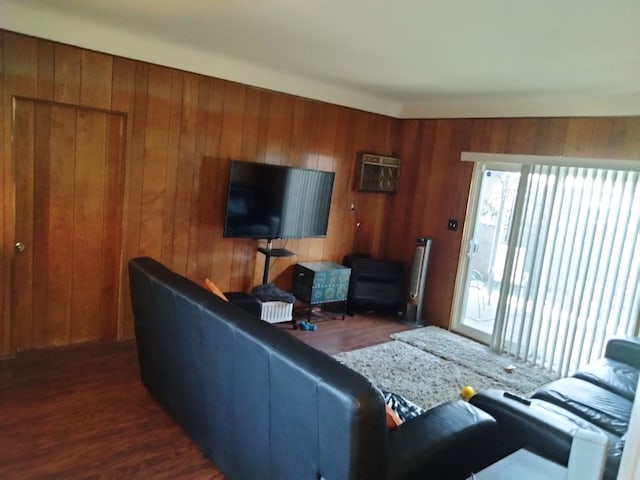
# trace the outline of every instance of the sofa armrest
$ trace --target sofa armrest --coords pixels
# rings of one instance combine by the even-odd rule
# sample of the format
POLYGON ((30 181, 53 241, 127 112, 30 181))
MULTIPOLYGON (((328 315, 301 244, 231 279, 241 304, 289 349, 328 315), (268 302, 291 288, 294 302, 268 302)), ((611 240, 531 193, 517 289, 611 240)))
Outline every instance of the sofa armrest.
POLYGON ((586 426, 586 422, 577 419, 569 413, 563 415, 562 410, 539 400, 528 400, 501 390, 485 390, 473 396, 469 402, 492 415, 498 422, 501 440, 500 444, 509 448, 497 454, 505 455, 517 449, 525 447, 548 459, 564 465, 567 464, 573 438, 577 431, 586 426))
POLYGON ((619 361, 640 369, 640 337, 624 336, 626 337, 616 337, 609 340, 606 347, 605 356, 608 358, 619 361))
POLYGON ((462 400, 451 402, 434 407, 421 415, 407 421, 389 433, 389 466, 387 479, 440 478, 451 478, 466 477, 470 472, 478 470, 496 460, 485 455, 482 446, 491 444, 497 429, 496 421, 488 414, 462 400))

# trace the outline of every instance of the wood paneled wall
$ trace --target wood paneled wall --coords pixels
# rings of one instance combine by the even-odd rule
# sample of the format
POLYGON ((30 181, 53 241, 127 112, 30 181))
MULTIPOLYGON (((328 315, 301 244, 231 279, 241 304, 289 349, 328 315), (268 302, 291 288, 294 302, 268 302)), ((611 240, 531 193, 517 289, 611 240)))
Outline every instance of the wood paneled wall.
MULTIPOLYGON (((263 258, 256 253, 257 241, 222 239, 222 220, 229 159, 240 159, 332 170, 337 173, 327 238, 289 241, 285 247, 296 252, 298 257, 274 260, 271 278, 284 288, 289 288, 292 262, 316 260, 340 261, 346 253, 357 251, 411 263, 415 238, 426 234, 434 240, 426 291, 425 314, 429 323, 448 326, 463 224, 473 165, 459 161, 461 151, 630 158, 640 158, 640 118, 398 120, 190 73, 81 49, 0 30, 0 142, 2 155, 0 167, 3 207, 0 211, 0 281, 2 285, 0 301, 0 355, 9 352, 10 283, 13 254, 15 186, 11 142, 11 99, 14 95, 123 112, 127 117, 127 138, 122 261, 137 255, 150 255, 197 282, 210 275, 224 290, 246 290, 261 280, 263 258), (401 157, 400 193, 392 196, 354 191, 357 157, 361 151, 401 157), (446 230, 447 218, 457 218, 461 225, 456 233, 446 230), (348 208, 355 203, 356 213, 348 208)), ((119 338, 132 337, 133 331, 123 268, 123 289, 120 305, 119 338)))
MULTIPOLYGON (((290 288, 292 265, 297 261, 342 261, 343 256, 357 248, 379 255, 382 248, 383 214, 390 197, 359 194, 354 189, 357 153, 363 151, 395 156, 399 120, 269 91, 191 73, 99 53, 0 30, 0 141, 2 156, 0 167, 3 206, 0 212, 1 266, 0 355, 10 352, 10 287, 15 238, 15 185, 11 137, 12 127, 11 98, 17 96, 122 112, 127 115, 127 136, 122 257, 124 266, 128 257, 150 255, 199 283, 208 275, 224 290, 247 290, 261 281, 264 257, 256 253, 257 241, 222 239, 222 230, 229 161, 235 159, 282 164, 336 171, 336 176, 327 239, 291 240, 285 245, 298 256, 273 260, 270 279, 285 288, 290 288), (356 217, 349 207, 353 202, 362 213, 362 227, 356 229, 356 217)), ((133 332, 124 267, 118 334, 120 338, 132 337, 133 332)))
POLYGON ((433 241, 425 292, 424 315, 428 322, 445 327, 449 325, 462 232, 473 168, 473 163, 459 161, 462 151, 497 153, 548 155, 640 160, 640 117, 616 118, 598 118, 560 118, 409 120, 402 121, 399 144, 400 155, 403 160, 399 193, 389 205, 389 226, 384 244, 384 255, 410 264, 412 260, 412 247, 418 235, 431 237, 433 241), (459 219, 458 231, 449 231, 446 226, 449 218, 459 219))

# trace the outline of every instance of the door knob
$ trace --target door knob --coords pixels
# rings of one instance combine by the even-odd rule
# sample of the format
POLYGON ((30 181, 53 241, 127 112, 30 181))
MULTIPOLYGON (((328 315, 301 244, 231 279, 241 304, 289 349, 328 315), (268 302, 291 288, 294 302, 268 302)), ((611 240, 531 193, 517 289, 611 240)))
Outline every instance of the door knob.
POLYGON ((26 247, 26 245, 25 244, 21 242, 17 242, 15 245, 15 248, 18 253, 20 253, 24 251, 26 247))

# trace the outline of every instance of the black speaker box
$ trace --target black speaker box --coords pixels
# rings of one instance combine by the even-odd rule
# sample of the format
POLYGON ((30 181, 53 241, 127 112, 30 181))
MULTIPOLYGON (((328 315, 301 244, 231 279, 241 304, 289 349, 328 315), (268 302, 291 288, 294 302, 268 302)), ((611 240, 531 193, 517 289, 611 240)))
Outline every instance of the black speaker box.
POLYGON ((401 309, 404 300, 403 289, 405 270, 404 265, 399 262, 380 260, 376 260, 365 254, 352 254, 345 257, 345 265, 352 269, 348 298, 347 311, 351 315, 357 311, 370 310, 396 310, 401 309))

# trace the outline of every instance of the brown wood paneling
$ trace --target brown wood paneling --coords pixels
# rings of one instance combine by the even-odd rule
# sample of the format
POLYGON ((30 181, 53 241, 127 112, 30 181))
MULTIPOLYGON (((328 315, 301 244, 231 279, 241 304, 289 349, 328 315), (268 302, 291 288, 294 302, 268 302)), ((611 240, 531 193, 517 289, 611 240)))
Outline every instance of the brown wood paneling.
POLYGON ((169 69, 162 67, 150 66, 149 71, 147 89, 145 134, 144 135, 142 194, 139 250, 147 255, 160 259, 162 254, 163 225, 166 196, 169 129, 169 108, 171 96, 171 73, 169 69))
POLYGON ((566 156, 581 157, 588 156, 588 152, 591 144, 592 132, 593 132, 595 119, 589 118, 576 118, 570 120, 568 125, 562 154, 566 156))
POLYGON ((223 231, 222 224, 226 199, 228 173, 230 160, 241 158, 243 139, 243 128, 246 99, 246 87, 240 84, 216 80, 213 84, 213 91, 210 97, 210 106, 212 115, 209 119, 207 150, 208 157, 203 158, 200 192, 201 201, 200 220, 201 224, 198 261, 200 267, 198 281, 202 281, 205 277, 218 278, 220 272, 229 272, 218 280, 222 289, 229 290, 232 284, 239 284, 239 278, 244 278, 248 272, 243 267, 245 262, 236 263, 235 253, 243 253, 243 248, 238 252, 234 251, 235 242, 222 239, 223 231), (216 255, 210 253, 215 249, 216 255))
MULTIPOLYGON (((2 316, 0 330, 2 337, 0 341, 0 355, 10 354, 13 341, 24 338, 31 340, 23 330, 17 331, 11 328, 12 307, 11 302, 12 295, 17 287, 12 284, 11 277, 12 264, 15 257, 14 244, 18 240, 15 228, 16 191, 25 181, 16 179, 14 168, 15 159, 11 144, 12 135, 13 95, 35 95, 37 91, 38 65, 37 67, 38 40, 7 32, 2 37, 2 80, 2 110, 0 117, 2 123, 2 156, 0 168, 2 172, 0 176, 3 180, 2 189, 2 204, 3 212, 0 224, 2 244, 0 258, 2 277, 2 316)), ((32 171, 32 159, 28 170, 32 171)))
POLYGON ((171 72, 171 89, 169 109, 169 124, 167 152, 167 179, 165 193, 167 199, 164 210, 162 248, 161 260, 168 265, 172 265, 173 259, 174 239, 176 227, 174 220, 176 216, 176 198, 180 144, 180 127, 182 111, 182 102, 185 77, 183 73, 175 70, 171 72))
MULTIPOLYGON (((297 240, 276 243, 296 252, 296 257, 274 261, 271 279, 284 288, 290 287, 291 265, 298 261, 322 260, 341 261, 345 254, 358 250, 410 264, 416 236, 433 236, 440 254, 433 268, 427 309, 433 323, 447 326, 461 232, 446 231, 446 218, 455 217, 464 222, 471 167, 459 165, 460 150, 556 155, 563 154, 638 158, 639 119, 554 119, 399 120, 233 83, 16 34, 0 30, 2 116, 0 180, 3 186, 1 280, 9 286, 14 241, 14 177, 11 144, 11 97, 17 95, 121 112, 126 116, 126 149, 107 161, 105 175, 123 175, 124 223, 119 225, 112 212, 103 211, 103 231, 121 232, 123 237, 122 260, 118 275, 126 275, 125 260, 140 254, 150 254, 198 282, 209 275, 224 288, 246 290, 262 280, 263 257, 256 253, 257 241, 221 238, 229 159, 238 159, 334 170, 336 177, 328 235, 325 239, 297 240), (400 193, 393 195, 364 193, 354 190, 358 156, 361 151, 400 156, 402 164, 400 193), (117 156, 122 155, 124 172, 108 170, 117 156)), ((127 288, 124 282, 118 307, 118 338, 134 335, 127 288)), ((50 143, 37 143, 35 148, 48 151, 53 161, 59 161, 67 148, 54 121, 51 125, 50 143)), ((10 352, 8 288, 2 288, 0 355, 10 352)), ((56 221, 56 197, 50 194, 48 223, 56 221)), ((47 336, 41 333, 32 337, 36 345, 47 336)), ((48 262, 55 262, 55 250, 50 246, 48 262)), ((70 267, 58 265, 63 279, 70 267)))
MULTIPOLYGON (((76 105, 80 104, 82 69, 82 50, 77 48, 61 44, 55 44, 54 51, 54 101, 76 105)), ((103 88, 107 87, 107 84, 103 84, 103 88)))
POLYGON ((48 201, 49 206, 48 243, 49 268, 46 273, 48 289, 47 330, 47 345, 67 345, 70 341, 71 323, 72 268, 69 261, 73 258, 73 239, 72 235, 73 219, 69 222, 74 203, 74 186, 75 138, 76 109, 71 108, 53 108, 51 114, 52 124, 49 142, 50 158, 50 176, 48 181, 57 188, 49 190, 48 201))
MULTIPOLYGON (((97 325, 97 338, 104 339, 113 339, 119 337, 118 330, 119 308, 118 301, 122 287, 128 287, 127 278, 123 276, 121 261, 114 261, 121 257, 123 241, 123 205, 113 199, 124 199, 125 181, 125 145, 123 141, 126 137, 126 118, 114 115, 108 115, 107 120, 105 141, 107 147, 105 152, 104 199, 104 215, 102 228, 103 248, 103 260, 100 299, 100 320, 97 325)), ((125 295, 123 299, 129 297, 125 295)))
POLYGON ((11 290, 10 286, 10 272, 9 263, 11 258, 6 249, 9 248, 12 234, 6 226, 8 209, 13 211, 13 189, 9 185, 9 177, 13 177, 11 170, 10 147, 5 140, 5 130, 9 129, 8 122, 2 120, 8 116, 10 111, 9 96, 5 94, 5 85, 7 77, 5 63, 5 35, 0 32, 0 154, 0 188, 3 192, 0 207, 0 259, 0 283, 7 286, 0 288, 0 357, 10 351, 10 337, 11 333, 9 325, 10 311, 9 307, 11 290))
POLYGON ((400 132, 403 167, 401 178, 401 189, 395 202, 396 213, 410 212, 410 224, 403 228, 394 228, 388 240, 386 254, 410 264, 412 249, 399 256, 398 251, 409 233, 411 245, 417 234, 429 236, 434 240, 425 293, 425 316, 428 323, 449 326, 457 265, 472 169, 472 165, 460 161, 460 153, 465 150, 492 153, 551 155, 564 155, 605 158, 640 159, 640 117, 606 118, 550 118, 443 120, 414 120, 401 122, 400 132), (447 231, 446 218, 458 218, 459 232, 447 231), (415 179, 415 187, 406 183, 408 177, 415 179))
POLYGON ((37 45, 38 51, 37 96, 39 99, 50 100, 54 100, 54 75, 55 67, 54 44, 51 42, 40 40, 37 45))
POLYGON ((82 50, 80 70, 81 74, 80 85, 80 105, 90 105, 97 108, 107 109, 111 109, 112 74, 113 76, 113 58, 112 56, 92 51, 82 50))
POLYGON ((22 243, 26 246, 24 252, 17 254, 14 269, 16 273, 14 277, 15 281, 11 282, 12 288, 11 298, 15 299, 12 306, 12 317, 21 320, 12 324, 12 345, 22 345, 27 349, 32 347, 33 291, 33 266, 34 238, 33 223, 27 216, 31 209, 34 196, 35 131, 34 118, 35 109, 33 103, 28 103, 20 110, 16 104, 15 126, 14 130, 15 142, 23 147, 20 151, 16 151, 15 164, 16 181, 15 186, 16 197, 15 202, 17 218, 21 220, 16 226, 16 242, 22 243))
MULTIPOLYGON (((48 316, 47 307, 49 303, 48 279, 46 273, 49 269, 49 257, 48 232, 50 220, 50 187, 48 181, 40 181, 38 185, 38 195, 33 198, 33 211, 39 213, 33 217, 34 238, 38 241, 39 245, 31 250, 33 257, 33 263, 38 266, 39 271, 33 276, 33 292, 37 292, 36 301, 33 302, 32 324, 32 345, 36 348, 47 346, 47 320, 48 316)), ((51 151, 50 147, 52 114, 53 105, 48 102, 37 102, 31 104, 35 109, 35 135, 34 140, 35 152, 34 178, 44 180, 51 178, 51 151)), ((30 105, 26 102, 22 102, 26 109, 30 105)), ((17 171, 16 179, 22 177, 17 171)))
POLYGON ((177 271, 186 272, 189 253, 191 225, 194 172, 194 160, 197 125, 200 84, 200 80, 198 76, 190 74, 185 74, 182 101, 182 108, 179 131, 180 136, 177 168, 176 173, 176 188, 174 222, 175 226, 173 242, 173 259, 168 264, 177 271))
POLYGON ((619 118, 614 120, 614 126, 611 137, 609 150, 612 158, 635 159, 640 159, 640 122, 637 116, 632 118, 619 118))
MULTIPOLYGON (((128 103, 129 107, 127 111, 130 116, 128 124, 127 157, 126 161, 125 216, 123 258, 129 258, 135 256, 138 252, 142 253, 140 247, 144 162, 145 153, 144 142, 146 128, 147 108, 147 101, 148 65, 140 62, 135 62, 135 70, 133 74, 133 83, 126 83, 120 86, 124 88, 128 87, 132 88, 124 101, 128 103)), ((133 327, 130 321, 123 325, 119 325, 119 332, 124 338, 133 334, 133 327)), ((130 315, 129 310, 123 310, 122 315, 130 315)), ((122 106, 127 105, 123 102, 122 106)))
MULTIPOLYGON (((67 213, 72 214, 71 223, 68 218, 66 224, 72 226, 72 230, 66 232, 67 242, 71 242, 72 256, 65 259, 71 262, 72 286, 69 343, 78 343, 100 338, 99 333, 103 313, 100 309, 103 272, 103 244, 102 240, 105 204, 105 164, 107 116, 102 112, 80 109, 76 111, 75 154, 73 165, 73 201, 67 213)), ((121 200, 111 198, 106 201, 121 200)), ((65 176, 70 173, 64 170, 65 176)))

